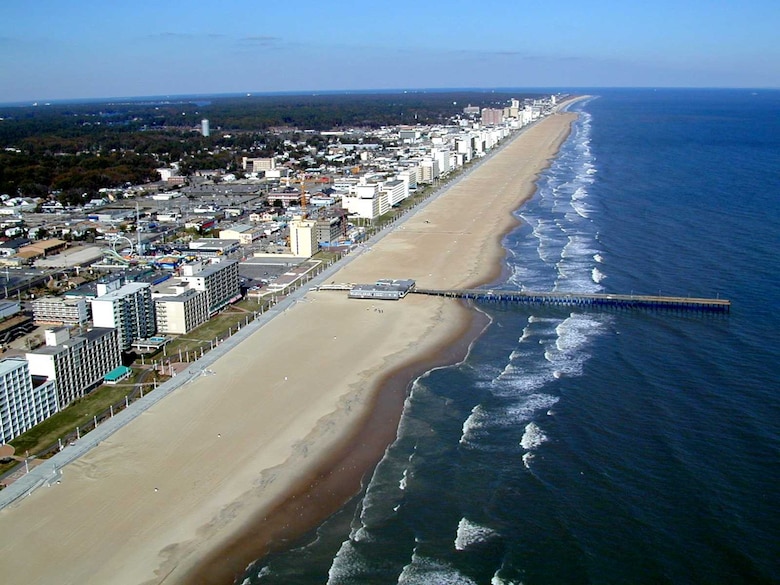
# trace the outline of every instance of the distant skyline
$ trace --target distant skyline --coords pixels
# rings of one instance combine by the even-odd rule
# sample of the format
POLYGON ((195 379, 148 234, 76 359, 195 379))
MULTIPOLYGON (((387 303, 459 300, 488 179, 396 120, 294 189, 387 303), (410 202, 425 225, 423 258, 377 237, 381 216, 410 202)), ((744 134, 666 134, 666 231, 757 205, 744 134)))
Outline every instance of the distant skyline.
POLYGON ((221 0, 107 2, 94 0, 38 0, 34 2, 10 0, 4 4, 0 24, 0 102, 193 94, 378 89, 530 87, 780 87, 780 2, 765 0, 690 0, 683 2, 667 0, 637 4, 613 1, 499 2, 494 0, 464 1, 325 2, 308 0, 274 3, 221 0))

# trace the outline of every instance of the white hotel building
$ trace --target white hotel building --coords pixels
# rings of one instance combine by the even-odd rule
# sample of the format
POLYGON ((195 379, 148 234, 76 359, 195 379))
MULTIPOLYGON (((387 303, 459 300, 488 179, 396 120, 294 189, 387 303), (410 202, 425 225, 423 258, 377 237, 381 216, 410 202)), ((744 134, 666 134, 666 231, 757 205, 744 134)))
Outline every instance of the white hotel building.
POLYGON ((46 346, 25 354, 32 376, 41 376, 55 382, 59 408, 63 408, 73 401, 81 397, 101 384, 106 374, 121 364, 121 356, 117 330, 112 328, 96 328, 71 338, 68 329, 63 327, 45 330, 46 346))
POLYGON ((132 346, 133 341, 147 338, 154 335, 156 331, 155 310, 151 295, 151 285, 147 283, 127 283, 122 287, 92 299, 91 302, 94 326, 100 328, 116 328, 119 332, 121 348, 125 351, 129 350, 132 346))
POLYGON ((241 298, 239 273, 237 260, 225 260, 205 265, 201 263, 183 265, 180 280, 189 284, 191 288, 206 292, 207 296, 209 317, 223 308, 241 298))
POLYGON ((206 322, 209 318, 208 295, 204 290, 199 290, 190 287, 189 283, 183 282, 179 279, 170 279, 154 287, 152 295, 155 306, 157 331, 163 334, 185 334, 206 322))
POLYGON ((22 358, 7 358, 0 361, 0 444, 6 443, 48 418, 59 410, 59 406, 55 384, 53 380, 33 381, 29 368, 28 362, 22 358))

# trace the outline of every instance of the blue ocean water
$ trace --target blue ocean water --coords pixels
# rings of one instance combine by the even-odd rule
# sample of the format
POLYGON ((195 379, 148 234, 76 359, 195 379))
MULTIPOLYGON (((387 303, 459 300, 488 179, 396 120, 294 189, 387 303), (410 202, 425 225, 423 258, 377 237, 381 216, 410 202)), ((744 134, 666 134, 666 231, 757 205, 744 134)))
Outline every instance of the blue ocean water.
POLYGON ((780 90, 599 90, 598 95, 571 108, 581 114, 558 157, 540 179, 535 197, 517 212, 524 224, 506 238, 508 276, 493 288, 729 297, 734 305, 729 316, 665 312, 573 312, 569 309, 481 306, 492 322, 461 365, 431 371, 413 384, 397 436, 360 496, 291 550, 260 560, 247 576, 246 583, 357 584, 394 583, 508 584, 613 583, 779 583, 780 574, 780 396, 777 372, 780 361, 780 261, 780 90))

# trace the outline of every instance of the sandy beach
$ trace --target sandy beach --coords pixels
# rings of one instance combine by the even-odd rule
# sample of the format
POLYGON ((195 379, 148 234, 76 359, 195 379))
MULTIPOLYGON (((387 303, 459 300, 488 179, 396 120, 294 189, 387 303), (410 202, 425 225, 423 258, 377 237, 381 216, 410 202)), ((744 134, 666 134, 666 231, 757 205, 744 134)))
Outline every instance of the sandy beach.
MULTIPOLYGON (((175 391, 79 460, 63 469, 62 484, 40 489, 0 512, 0 572, 5 583, 143 584, 150 583, 230 583, 255 557, 300 535, 331 514, 360 489, 360 481, 393 440, 409 381, 434 366, 462 360, 469 342, 484 326, 478 314, 457 301, 412 294, 400 302, 349 301, 343 291, 312 292, 212 365, 213 375, 202 376, 175 391)), ((422 287, 440 288, 477 286, 498 278, 501 268, 501 237, 517 223, 510 213, 534 193, 534 180, 566 137, 575 114, 554 114, 524 132, 510 144, 335 275, 335 282, 371 282, 379 278, 413 278, 422 287)))

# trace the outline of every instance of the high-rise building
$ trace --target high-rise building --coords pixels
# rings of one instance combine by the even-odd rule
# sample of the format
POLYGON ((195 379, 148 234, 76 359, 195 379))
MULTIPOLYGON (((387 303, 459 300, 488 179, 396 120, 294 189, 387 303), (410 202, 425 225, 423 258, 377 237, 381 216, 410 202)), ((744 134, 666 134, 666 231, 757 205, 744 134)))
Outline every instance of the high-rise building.
POLYGON ((56 388, 59 408, 63 408, 101 384, 105 375, 121 364, 121 357, 118 330, 114 328, 96 328, 71 338, 68 329, 64 328, 50 329, 45 332, 46 346, 25 354, 32 376, 41 376, 56 383, 56 388))
POLYGON ((323 244, 329 244, 338 240, 345 234, 345 229, 346 225, 344 221, 340 216, 333 217, 321 218, 316 221, 316 234, 317 242, 323 244))
POLYGON ((408 197, 409 193, 407 184, 403 180, 395 179, 384 183, 383 190, 387 195, 387 200, 390 207, 395 206, 408 197))
POLYGON ((319 248, 317 238, 316 227, 317 221, 299 218, 291 222, 289 226, 290 232, 290 243, 291 251, 294 256, 307 258, 316 254, 319 248))
POLYGON ((151 296, 151 285, 147 283, 139 283, 133 282, 90 300, 92 308, 94 327, 110 327, 119 330, 120 343, 123 351, 128 351, 132 346, 134 340, 145 339, 155 334, 156 328, 154 305, 151 296))
POLYGON ((481 121, 483 125, 497 125, 503 123, 503 109, 493 108, 483 108, 481 115, 481 121))
POLYGON ((238 260, 225 260, 205 265, 198 263, 182 266, 181 281, 189 283, 190 287, 197 290, 205 291, 207 295, 209 315, 212 315, 241 297, 238 264, 238 260))
POLYGON ((48 418, 59 410, 59 406, 57 398, 56 385, 53 380, 39 379, 33 379, 30 373, 28 362, 22 358, 7 358, 0 361, 0 444, 6 443, 48 418))
POLYGON ((206 322, 209 318, 208 295, 204 290, 189 289, 186 283, 184 287, 165 287, 173 290, 166 291, 161 294, 154 294, 154 300, 156 312, 157 333, 172 334, 184 334, 206 322))
POLYGON ((207 119, 202 119, 201 122, 201 132, 202 136, 206 137, 210 136, 210 129, 209 120, 207 119))

